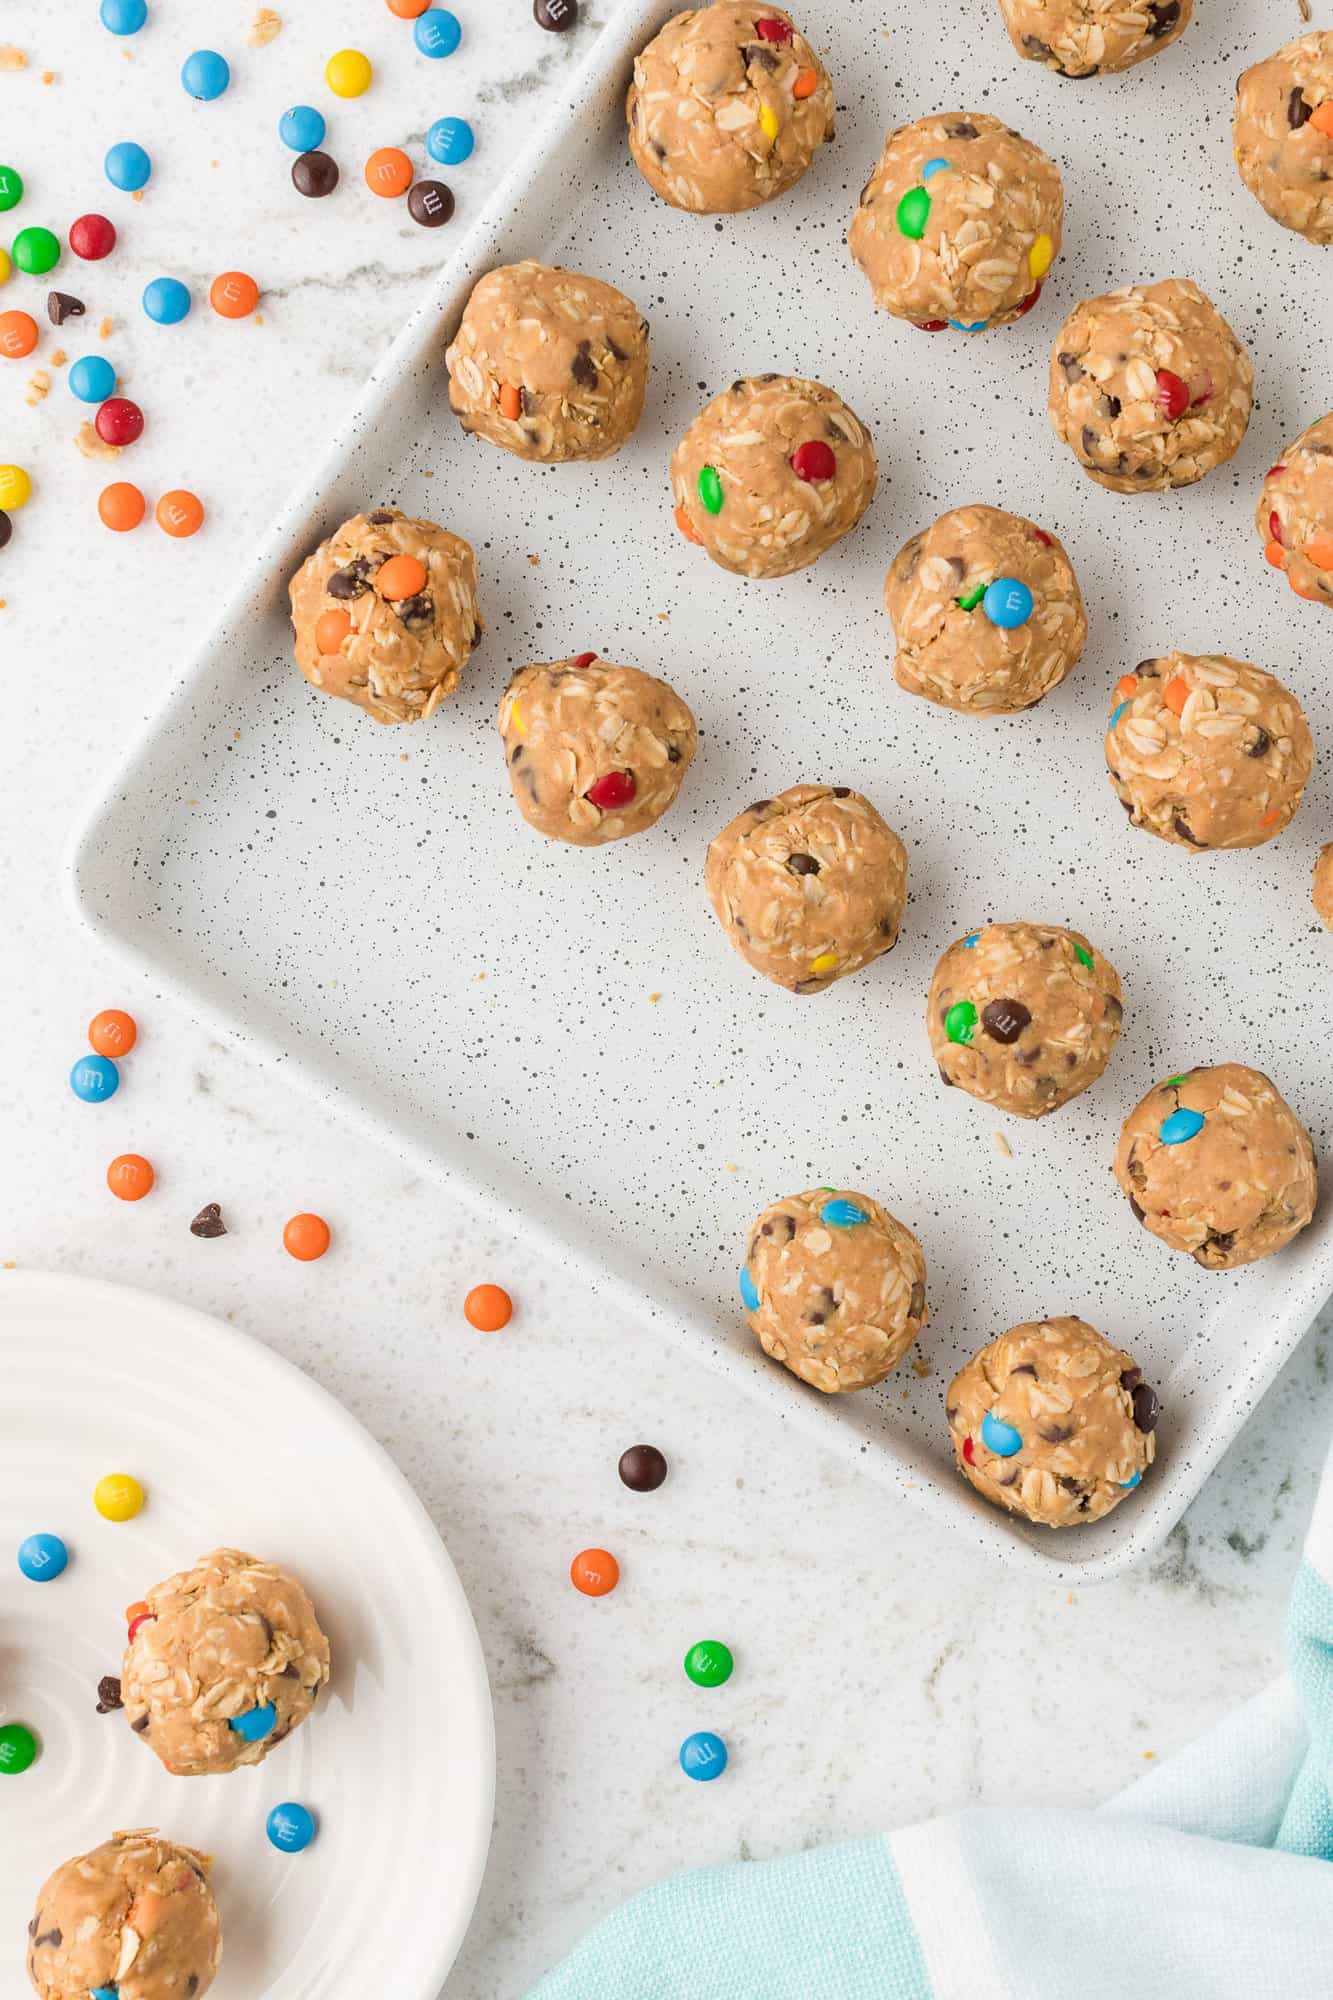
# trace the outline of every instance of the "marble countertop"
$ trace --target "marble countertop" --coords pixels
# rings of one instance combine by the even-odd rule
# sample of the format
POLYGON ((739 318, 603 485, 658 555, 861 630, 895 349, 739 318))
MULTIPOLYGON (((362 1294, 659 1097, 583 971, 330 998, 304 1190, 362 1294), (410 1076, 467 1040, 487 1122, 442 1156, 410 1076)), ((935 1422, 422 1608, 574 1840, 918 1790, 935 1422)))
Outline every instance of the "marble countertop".
MULTIPOLYGON (((414 1483, 448 1542, 477 1616, 495 1693, 499 1767, 495 1841, 476 1919, 446 1991, 450 2000, 514 1997, 618 1899, 677 1865, 776 1852, 981 1802, 1095 1803, 1261 1686, 1279 1665, 1279 1619, 1333 1417, 1326 1333, 1309 1337, 1159 1557, 1141 1572, 1087 1593, 1003 1573, 820 1452, 524 1248, 451 1209, 437 1190, 224 1047, 151 989, 92 960, 62 911, 55 879, 69 819, 91 780, 153 702, 176 654, 397 328, 450 239, 368 195, 358 168, 375 144, 419 142, 433 116, 466 115, 479 133, 473 161, 447 173, 467 219, 610 9, 596 0, 573 35, 543 34, 525 0, 453 0, 469 32, 456 58, 432 65, 413 55, 409 31, 367 0, 277 0, 291 19, 269 47, 246 48, 250 5, 151 4, 151 30, 122 44, 97 28, 94 9, 8 0, 0 38, 27 51, 29 68, 0 74, 0 133, 30 192, 13 226, 104 209, 123 231, 106 265, 65 260, 55 278, 90 308, 26 362, 0 364, 0 457, 27 465, 37 488, 0 560, 0 838, 7 1034, 0 1098, 0 1261, 90 1273, 162 1290, 240 1325, 308 1370, 368 1425, 414 1483), (109 354, 150 419, 145 437, 111 474, 73 447, 82 411, 47 358, 55 346, 109 354), (115 1113, 78 1106, 63 1081, 92 1012, 113 1003, 135 1012, 143 1038, 115 1113), (113 538, 95 520, 96 493, 110 476, 197 489, 210 509, 204 533, 176 544, 151 527, 113 538), (325 106, 344 185, 324 203, 294 196, 275 120, 293 100, 325 106), (140 1209, 115 1205, 101 1182, 108 1152, 126 1146, 155 1159, 160 1188, 140 1209), (252 270, 263 290, 259 321, 230 324, 201 304, 210 277, 227 265, 252 270), (675 1767, 680 1738, 703 1725, 727 1736, 734 1764, 720 1785, 691 1786, 675 1767), (224 48, 236 80, 217 104, 192 104, 176 81, 181 58, 200 43, 224 48), (305 1206, 329 1216, 338 1241, 326 1263, 303 1268, 280 1251, 282 1219, 305 1206), (157 171, 142 204, 108 189, 99 161, 120 137, 148 145, 157 171), (378 65, 375 88, 357 103, 329 100, 321 65, 339 45, 364 46, 378 65), (144 281, 167 271, 191 282, 199 304, 180 328, 152 327, 137 307, 144 281), (482 1277, 504 1282, 519 1304, 509 1330, 484 1337, 462 1321, 461 1294, 482 1277), (567 1563, 588 1542, 620 1553, 622 1587, 598 1604, 573 1596, 567 1563), (693 1691, 679 1668, 686 1646, 704 1635, 726 1639, 739 1664, 724 1690, 693 1691), (659 1443, 673 1470, 657 1495, 630 1495, 615 1476, 618 1452, 635 1440, 659 1443), (221 1201, 231 1233, 202 1243, 186 1226, 203 1201, 221 1201), (34 408, 23 399, 33 365, 49 365, 51 393, 34 408)), ((51 281, 14 277, 0 306, 35 306, 51 281)))

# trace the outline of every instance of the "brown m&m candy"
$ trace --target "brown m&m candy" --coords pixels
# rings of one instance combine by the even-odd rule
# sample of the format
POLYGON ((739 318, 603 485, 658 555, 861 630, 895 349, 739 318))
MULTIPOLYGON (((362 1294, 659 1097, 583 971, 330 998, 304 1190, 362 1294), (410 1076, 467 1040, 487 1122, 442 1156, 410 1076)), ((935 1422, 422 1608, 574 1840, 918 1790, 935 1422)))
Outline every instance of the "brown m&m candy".
POLYGON ((335 161, 327 154, 319 150, 312 150, 298 155, 292 166, 292 182, 303 196, 314 198, 326 196, 336 188, 339 178, 339 170, 335 161))
POLYGON ((667 1477, 668 1465, 663 1453, 656 1447, 649 1445, 635 1445, 624 1452, 619 1460, 618 1469, 621 1481, 631 1490, 639 1492, 653 1491, 660 1487, 667 1477))
POLYGON ((432 179, 417 181, 410 189, 407 205, 412 218, 424 227, 437 227, 448 222, 454 213, 455 205, 454 195, 446 184, 432 179))
POLYGON ((564 32, 575 26, 578 18, 578 0, 534 0, 533 13, 538 25, 549 31, 564 32))

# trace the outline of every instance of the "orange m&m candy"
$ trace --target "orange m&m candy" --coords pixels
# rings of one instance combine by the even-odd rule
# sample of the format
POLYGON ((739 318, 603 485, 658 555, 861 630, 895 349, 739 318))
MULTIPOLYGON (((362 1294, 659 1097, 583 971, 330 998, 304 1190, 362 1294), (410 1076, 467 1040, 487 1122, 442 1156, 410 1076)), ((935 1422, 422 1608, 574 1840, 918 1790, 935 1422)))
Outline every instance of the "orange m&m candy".
POLYGON ((175 539, 191 536, 198 531, 205 517, 203 503, 188 489, 172 489, 161 496, 154 511, 156 519, 162 530, 175 539))
POLYGON ((796 100, 803 100, 813 94, 818 85, 818 72, 812 68, 806 68, 799 71, 793 83, 793 95, 796 100))
POLYGON ((107 1186, 117 1198, 127 1201, 137 1201, 147 1195, 154 1186, 155 1174, 151 1164, 141 1156, 133 1154, 120 1155, 110 1163, 106 1175, 107 1186))
POLYGON ((212 307, 220 316, 236 319, 247 316, 255 310, 259 297, 259 288, 251 276, 238 270, 221 273, 212 283, 209 296, 212 307))
POLYGON ((507 1324, 512 1314, 512 1301, 507 1292, 497 1285, 487 1283, 474 1286, 468 1293, 464 1301, 464 1316, 473 1327, 483 1331, 498 1331, 507 1324))
POLYGON ((692 523, 688 514, 683 506, 679 505, 674 509, 674 519, 679 530, 688 541, 696 545, 702 545, 702 539, 692 523))
POLYGON ((425 12, 432 0, 387 0, 389 11, 399 19, 415 19, 425 12))
POLYGON ((390 601, 397 601, 416 596, 424 589, 428 574, 425 566, 415 557, 400 554, 391 557, 382 564, 375 576, 375 585, 380 597, 390 601))
POLYGON ((113 1058, 121 1057, 133 1049, 137 1040, 137 1026, 132 1016, 119 1009, 107 1009, 99 1012, 90 1023, 88 1031, 89 1043, 96 1053, 113 1058))
POLYGON ((326 656, 337 654, 352 629, 352 622, 349 612, 339 609, 332 609, 322 614, 316 622, 314 636, 319 655, 326 656))
POLYGON ((499 388, 499 403, 501 414, 508 420, 516 420, 520 415, 522 406, 521 391, 516 385, 504 381, 499 388))
POLYGON ((301 1213, 291 1218, 283 1229, 283 1244, 288 1253, 299 1261, 313 1261, 323 1256, 329 1247, 331 1238, 329 1227, 322 1217, 312 1213, 301 1213))
POLYGON ((582 1594, 594 1597, 604 1596, 614 1590, 619 1580, 619 1568, 615 1557, 604 1549, 590 1548, 582 1551, 573 1559, 570 1570, 571 1582, 582 1594))
POLYGON ((1264 551, 1266 560, 1273 566, 1282 569, 1286 568, 1287 560, 1286 553, 1282 545, 1275 540, 1267 543, 1264 551))
POLYGON ((366 182, 373 193, 386 198, 399 197, 411 186, 413 175, 412 163, 408 155, 399 148, 385 147, 375 150, 367 160, 364 171, 366 182))
POLYGON ((32 352, 37 343, 38 331, 36 323, 30 315, 17 309, 0 314, 0 354, 12 359, 22 358, 32 352))
POLYGON ((1305 554, 1313 565, 1323 571, 1333 569, 1333 534, 1319 532, 1306 543, 1305 554))
POLYGON ((1180 717, 1188 700, 1190 691, 1187 682, 1177 675, 1168 682, 1163 692, 1163 702, 1171 712, 1180 717))
POLYGON ((1309 122, 1312 128, 1327 137, 1333 138, 1333 100, 1328 100, 1318 106, 1311 116, 1309 122))
POLYGON ((107 486, 98 497, 98 514, 104 525, 117 532, 129 531, 140 525, 146 510, 145 497, 139 488, 130 482, 120 481, 107 486))

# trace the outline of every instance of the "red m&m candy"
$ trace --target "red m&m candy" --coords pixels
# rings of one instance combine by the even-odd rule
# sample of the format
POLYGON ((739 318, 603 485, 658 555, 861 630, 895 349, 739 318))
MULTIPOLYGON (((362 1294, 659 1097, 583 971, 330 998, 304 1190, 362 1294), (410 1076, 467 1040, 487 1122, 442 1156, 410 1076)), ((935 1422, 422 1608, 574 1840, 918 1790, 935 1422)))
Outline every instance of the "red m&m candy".
POLYGON ((134 442, 141 436, 144 428, 144 416, 139 406, 127 398, 112 397, 100 406, 93 422, 97 433, 107 444, 123 446, 134 442))
POLYGON ((1156 372, 1157 402, 1169 420, 1173 422, 1183 415, 1190 403, 1190 394, 1187 384, 1175 372, 1165 369, 1161 369, 1156 372))
POLYGON ((599 778, 585 792, 584 797, 595 806, 602 810, 614 810, 627 805, 633 800, 637 787, 632 773, 627 771, 612 771, 599 778))
POLYGON ((793 32, 791 25, 784 20, 774 17, 761 17, 755 21, 755 30, 762 40, 776 44, 785 44, 791 40, 793 32))
POLYGON ((830 446, 822 440, 809 440, 799 445, 789 461, 796 476, 806 482, 822 482, 833 478, 836 472, 836 458, 830 446))
POLYGON ((117 239, 115 227, 108 218, 96 213, 90 213, 79 217, 70 227, 68 234, 69 245, 74 254, 87 261, 95 261, 106 257, 114 247, 117 239))

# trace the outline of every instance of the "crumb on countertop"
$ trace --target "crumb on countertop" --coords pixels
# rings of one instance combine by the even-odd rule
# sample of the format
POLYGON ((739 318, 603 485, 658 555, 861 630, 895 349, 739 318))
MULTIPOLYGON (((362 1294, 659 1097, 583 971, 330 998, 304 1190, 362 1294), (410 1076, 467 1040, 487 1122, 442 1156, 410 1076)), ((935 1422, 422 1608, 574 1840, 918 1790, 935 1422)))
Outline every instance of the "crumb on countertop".
POLYGON ((145 190, 138 189, 132 192, 131 199, 137 203, 141 203, 144 199, 145 190))
POLYGON ((1003 1158, 1012 1158, 1012 1149, 1003 1131, 995 1130, 992 1135, 997 1149, 1003 1158))
POLYGON ((100 437, 90 422, 84 421, 75 436, 74 442, 82 455, 89 459, 102 460, 111 460, 120 455, 121 447, 109 443, 100 437))
POLYGON ((0 45, 0 72, 10 71, 16 72, 27 68, 28 58, 24 51, 13 45, 0 45))
POLYGON ((650 1003, 657 1003, 662 997, 661 992, 653 992, 648 995, 648 999, 650 1003))
POLYGON ((99 338, 104 339, 109 338, 114 329, 114 321, 109 317, 105 317, 100 321, 98 330, 99 338))
POLYGON ((63 367, 66 363, 68 358, 67 353, 63 348, 56 348, 48 357, 51 366, 58 368, 63 367))
POLYGON ((913 1371, 921 1380, 930 1376, 933 1372, 931 1364, 924 1355, 918 1351, 913 1353, 912 1360, 913 1371))
POLYGON ((50 386, 50 379, 44 369, 37 369, 30 379, 25 392, 25 402, 31 407, 36 407, 48 394, 50 386))
POLYGON ((283 22, 281 16, 271 8, 261 6, 256 13, 247 34, 247 44, 252 47, 262 47, 271 43, 283 29, 283 22))
POLYGON ((529 553, 528 560, 531 566, 539 566, 541 559, 539 555, 529 553))

